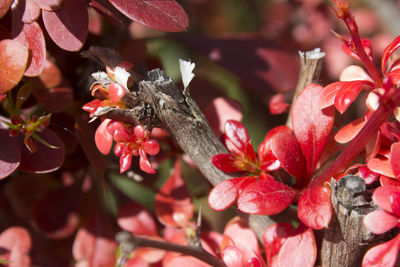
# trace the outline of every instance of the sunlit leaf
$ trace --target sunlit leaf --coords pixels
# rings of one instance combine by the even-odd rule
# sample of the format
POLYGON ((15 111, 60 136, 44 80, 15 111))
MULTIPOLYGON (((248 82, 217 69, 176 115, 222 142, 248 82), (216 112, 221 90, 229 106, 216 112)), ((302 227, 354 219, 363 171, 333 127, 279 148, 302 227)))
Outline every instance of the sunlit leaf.
POLYGON ((398 178, 400 175, 400 142, 396 142, 391 145, 391 151, 389 161, 394 176, 398 178))
POLYGON ((301 224, 286 240, 283 244, 279 252, 277 266, 306 267, 313 267, 315 263, 317 254, 317 250, 316 246, 315 239, 312 229, 308 228, 301 224))
POLYGON ((364 217, 363 222, 365 227, 370 231, 375 234, 382 234, 390 230, 396 226, 399 222, 399 218, 388 213, 382 210, 376 210, 374 211, 369 213, 364 217))
POLYGON ((185 12, 179 4, 174 0, 169 1, 155 0, 109 0, 110 3, 123 14, 129 18, 145 26, 158 30, 172 32, 178 32, 186 30, 189 25, 189 21, 185 12))
POLYGON ((132 202, 127 204, 126 204, 121 207, 118 213, 118 217, 117 221, 119 226, 126 231, 128 231, 138 235, 153 236, 157 236, 157 230, 156 223, 149 211, 142 207, 136 203, 132 202))
POLYGON ((381 66, 382 73, 386 74, 389 70, 387 65, 386 67, 387 62, 389 58, 400 46, 400 36, 398 36, 386 47, 382 55, 381 66))
POLYGON ((13 88, 21 79, 25 71, 28 59, 28 48, 16 41, 7 39, 0 41, 0 94, 5 93, 13 88))
POLYGON ((235 245, 236 246, 240 247, 240 246, 248 248, 256 253, 260 253, 260 249, 258 243, 257 237, 251 228, 250 229, 247 223, 238 217, 235 217, 227 223, 223 232, 224 236, 228 236, 235 245))
POLYGON ((32 243, 31 238, 29 232, 25 228, 19 227, 10 227, 1 233, 0 238, 0 258, 12 262, 11 266, 26 267, 31 267, 31 260, 28 254, 31 248, 32 243))
POLYGON ((301 195, 298 204, 298 217, 304 224, 313 229, 321 229, 327 227, 331 219, 332 215, 332 207, 330 198, 331 194, 331 190, 327 187, 323 186, 316 186, 312 188, 307 190, 301 195))
POLYGON ((373 194, 372 198, 375 203, 376 204, 382 209, 396 216, 400 217, 400 187, 388 185, 387 186, 383 186, 376 188, 373 194))
POLYGON ((61 48, 68 51, 77 51, 81 49, 86 39, 88 31, 88 12, 85 3, 81 0, 70 0, 66 1, 63 1, 62 8, 54 12, 43 10, 42 12, 42 16, 45 27, 52 40, 61 48))
POLYGON ((375 157, 368 160, 367 165, 368 168, 373 171, 380 174, 390 177, 395 177, 394 175, 388 159, 386 158, 379 157, 375 157))
POLYGON ((319 100, 322 90, 321 86, 315 84, 311 84, 305 87, 296 100, 292 108, 291 114, 292 116, 293 130, 305 157, 307 166, 306 171, 306 177, 310 179, 323 151, 333 126, 334 118, 334 107, 329 107, 321 110, 319 106, 319 100))
POLYGON ((362 267, 386 267, 395 265, 400 246, 400 235, 398 235, 391 240, 381 244, 375 246, 369 249, 364 256, 362 262, 362 267))
POLYGON ((288 237, 292 231, 293 227, 291 224, 287 223, 277 223, 270 226, 264 231, 263 236, 263 243, 265 250, 267 262, 270 265, 272 265, 272 258, 276 255, 277 255, 281 247, 288 237))
MULTIPOLYGON (((64 0, 33 0, 35 3, 37 5, 42 9, 49 11, 55 11, 61 8, 63 1, 64 0)), ((69 0, 66 0, 63 2, 67 1, 69 0)))
POLYGON ((271 176, 269 179, 256 182, 246 187, 239 196, 237 203, 239 209, 243 212, 251 214, 262 215, 272 215, 280 212, 287 208, 294 200, 296 196, 295 190, 288 186, 282 183, 275 181, 271 176))
POLYGON ((172 173, 165 184, 161 187, 160 191, 156 194, 155 201, 155 210, 157 217, 163 225, 174 226, 185 226, 192 217, 194 211, 194 207, 189 193, 182 177, 181 170, 181 165, 180 161, 176 161, 174 168, 172 173))
POLYGON ((29 48, 30 56, 29 65, 25 72, 25 76, 38 76, 42 71, 44 67, 46 60, 46 46, 44 37, 41 28, 37 22, 32 22, 34 23, 24 24, 21 32, 13 39, 19 42, 25 46, 29 48))

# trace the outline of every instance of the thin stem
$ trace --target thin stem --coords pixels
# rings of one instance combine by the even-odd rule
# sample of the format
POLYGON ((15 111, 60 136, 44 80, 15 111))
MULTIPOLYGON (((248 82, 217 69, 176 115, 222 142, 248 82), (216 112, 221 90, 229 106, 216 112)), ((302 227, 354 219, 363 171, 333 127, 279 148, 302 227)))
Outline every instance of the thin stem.
POLYGON ((308 187, 310 188, 314 186, 321 185, 328 181, 333 177, 338 174, 346 168, 351 162, 365 147, 365 146, 373 134, 378 131, 380 127, 389 117, 392 113, 394 108, 400 103, 400 89, 393 89, 393 95, 389 98, 385 99, 380 105, 378 109, 372 115, 368 120, 364 126, 356 136, 332 164, 330 167, 329 167, 310 183, 308 187))
POLYGON ((187 255, 192 256, 212 266, 219 267, 227 267, 225 263, 220 259, 204 250, 201 246, 197 247, 187 246, 180 245, 167 242, 144 238, 137 237, 133 235, 130 235, 129 242, 132 243, 134 248, 141 247, 149 247, 154 248, 181 253, 187 255))
POLYGON ((366 68, 368 72, 374 81, 375 85, 379 88, 383 88, 383 79, 381 75, 376 67, 374 63, 366 53, 363 47, 359 34, 357 25, 349 9, 348 8, 341 11, 343 11, 341 18, 345 23, 351 35, 351 40, 353 44, 356 51, 355 51, 366 68))

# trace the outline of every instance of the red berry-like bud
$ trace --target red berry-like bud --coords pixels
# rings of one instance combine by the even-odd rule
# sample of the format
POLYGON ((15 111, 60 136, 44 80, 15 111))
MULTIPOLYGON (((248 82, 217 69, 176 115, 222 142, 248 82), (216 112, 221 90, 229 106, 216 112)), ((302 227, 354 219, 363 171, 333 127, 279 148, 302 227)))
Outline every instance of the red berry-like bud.
POLYGON ((9 136, 12 137, 16 137, 19 133, 19 131, 14 129, 9 129, 9 136))

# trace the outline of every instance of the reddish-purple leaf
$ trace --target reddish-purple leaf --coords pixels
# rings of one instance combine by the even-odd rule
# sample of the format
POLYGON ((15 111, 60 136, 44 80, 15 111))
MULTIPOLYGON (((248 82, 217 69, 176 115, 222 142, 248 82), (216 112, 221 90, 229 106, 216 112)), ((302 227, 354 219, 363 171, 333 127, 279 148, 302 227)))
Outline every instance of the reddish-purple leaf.
POLYGON ((90 163, 95 169, 101 172, 105 170, 106 165, 103 157, 97 148, 94 139, 95 131, 92 126, 88 124, 88 118, 85 113, 85 115, 77 115, 75 118, 75 130, 79 144, 80 144, 82 149, 90 163))
POLYGON ((391 145, 391 149, 389 161, 392 171, 395 177, 398 178, 400 177, 400 142, 396 142, 391 145))
MULTIPOLYGON (((33 0, 37 6, 38 6, 42 9, 49 11, 55 11, 61 8, 63 1, 63 0, 33 0)), ((69 0, 64 0, 66 1, 68 1, 69 0)))
POLYGON ((175 38, 180 41, 197 50, 214 62, 231 72, 240 79, 241 82, 255 94, 261 97, 266 96, 272 91, 279 92, 285 92, 292 91, 296 86, 299 70, 299 66, 296 54, 287 52, 282 47, 259 35, 251 34, 244 34, 219 38, 195 37, 196 36, 184 37, 180 36, 175 38))
POLYGON ((25 71, 28 59, 28 48, 16 41, 7 39, 5 40, 0 40, 0 94, 4 94, 13 88, 21 79, 25 71))
POLYGON ((30 235, 28 231, 21 227, 10 227, 1 233, 0 238, 0 260, 7 260, 11 262, 9 266, 12 267, 31 267, 31 260, 28 253, 31 248, 32 241, 30 235))
POLYGON ((2 18, 9 10, 11 6, 14 1, 15 0, 0 0, 0 18, 2 18))
POLYGON ((157 227, 155 222, 152 216, 149 211, 148 211, 143 207, 136 203, 132 202, 124 205, 120 208, 117 221, 119 226, 126 231, 132 232, 137 235, 153 236, 157 236, 157 227))
POLYGON ((186 187, 183 179, 181 175, 181 165, 180 161, 176 161, 173 172, 167 181, 156 195, 155 200, 155 210, 157 217, 163 225, 174 226, 185 226, 192 217, 193 216, 194 208, 193 204, 192 204, 190 195, 186 187))
POLYGON ((318 161, 328 140, 334 121, 334 107, 329 107, 322 110, 319 107, 319 101, 321 94, 322 87, 316 84, 311 84, 306 87, 303 90, 296 100, 292 108, 291 114, 292 116, 293 130, 305 157, 307 166, 306 171, 306 177, 311 178, 318 161))
POLYGON ((59 138, 51 129, 46 129, 41 132, 37 133, 44 140, 51 145, 58 147, 56 148, 51 148, 37 141, 37 150, 35 153, 31 153, 24 144, 23 135, 18 135, 18 140, 20 144, 21 150, 21 163, 18 169, 25 172, 40 173, 45 173, 54 171, 60 168, 64 160, 64 156, 65 148, 63 142, 59 138))
POLYGON ((381 244, 375 246, 369 249, 364 256, 362 262, 362 267, 384 267, 395 266, 396 261, 400 246, 400 235, 398 235, 393 239, 381 244))
POLYGON ((298 182, 301 182, 301 180, 304 176, 305 172, 305 160, 300 147, 296 139, 292 134, 285 131, 275 133, 271 137, 269 143, 272 151, 276 157, 280 162, 280 164, 287 172, 295 177, 298 182))
POLYGON ((24 74, 26 76, 38 76, 42 71, 44 67, 46 60, 46 46, 44 37, 41 29, 37 21, 29 24, 24 24, 22 29, 20 33, 13 39, 17 41, 29 48, 30 56, 29 65, 27 69, 24 74))
POLYGON ((331 190, 324 186, 316 186, 312 188, 307 190, 301 195, 298 204, 298 217, 304 224, 313 229, 321 229, 327 227, 331 219, 332 215, 332 207, 330 199, 331 194, 331 190))
POLYGON ((382 209, 398 217, 400 217, 400 187, 398 187, 389 185, 387 186, 383 186, 376 188, 376 189, 373 194, 372 198, 375 203, 382 209))
POLYGON ((232 120, 241 121, 243 116, 241 104, 235 100, 229 98, 223 97, 218 97, 213 100, 209 105, 207 105, 203 112, 209 123, 211 127, 217 135, 221 135, 224 131, 224 125, 227 120, 232 120))
POLYGON ((371 212, 364 217, 363 222, 365 227, 370 231, 375 234, 382 234, 390 230, 396 226, 399 222, 399 218, 390 214, 385 211, 381 210, 376 210, 372 212, 371 212))
MULTIPOLYGON (((40 82, 35 82, 36 86, 34 86, 32 93, 36 100, 44 106, 48 110, 52 112, 57 113, 63 111, 68 108, 71 104, 73 100, 73 91, 69 84, 63 79, 62 82, 58 86, 50 88, 46 87, 42 81, 42 77, 38 77, 40 78, 40 82)), ((45 73, 49 70, 44 69, 45 73)))
POLYGON ((270 226, 264 231, 263 236, 263 242, 265 250, 267 262, 269 266, 272 266, 272 258, 276 255, 277 255, 281 247, 285 241, 292 231, 293 227, 291 224, 287 223, 277 223, 270 226))
POLYGON ((42 198, 35 203, 34 214, 35 225, 40 231, 44 232, 47 237, 57 239, 63 239, 73 234, 79 226, 79 217, 78 213, 80 194, 80 188, 76 186, 70 186, 61 188, 51 191, 43 196, 42 198))
POLYGON ((21 154, 19 145, 15 138, 9 137, 8 130, 0 129, 0 147, 3 149, 0 149, 0 180, 6 177, 15 171, 18 167, 20 163, 21 154))
POLYGON ((170 32, 180 32, 186 30, 190 24, 188 18, 182 7, 174 0, 167 1, 159 0, 109 0, 110 3, 123 14, 129 18, 143 25, 158 30, 170 32))
POLYGON ((290 237, 288 237, 282 246, 280 250, 278 255, 277 266, 282 267, 290 266, 293 267, 313 267, 315 263, 317 254, 317 250, 316 246, 315 239, 312 229, 308 228, 301 224, 299 226, 290 237))
POLYGON ((246 187, 239 195, 238 202, 237 200, 238 207, 241 211, 246 213, 260 215, 271 215, 276 214, 282 211, 288 207, 294 200, 296 196, 296 191, 290 187, 282 183, 275 181, 271 176, 271 178, 253 183, 246 187))
POLYGON ((77 51, 81 49, 86 39, 88 31, 88 12, 85 3, 81 0, 70 0, 66 1, 63 1, 62 8, 54 12, 43 10, 42 12, 42 16, 45 27, 51 38, 60 48, 69 51, 77 51))

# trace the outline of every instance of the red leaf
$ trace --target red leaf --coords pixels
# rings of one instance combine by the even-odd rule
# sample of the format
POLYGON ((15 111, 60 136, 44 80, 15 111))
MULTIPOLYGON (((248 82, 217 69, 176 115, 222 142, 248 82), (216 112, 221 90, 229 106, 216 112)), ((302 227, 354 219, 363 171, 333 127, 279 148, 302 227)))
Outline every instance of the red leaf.
POLYGON ((180 32, 186 30, 189 25, 189 21, 185 12, 177 2, 173 0, 169 1, 155 0, 109 0, 110 3, 123 14, 129 18, 145 26, 158 30, 170 32, 180 32))
POLYGON ((303 177, 305 173, 305 160, 300 147, 295 138, 292 134, 284 131, 278 132, 271 137, 269 143, 272 151, 276 157, 280 161, 280 165, 290 174, 297 178, 295 179, 300 182, 303 177))
POLYGON ((275 94, 271 99, 269 103, 269 109, 270 113, 274 115, 283 113, 288 111, 290 107, 290 105, 284 101, 283 95, 280 92, 279 94, 275 94))
POLYGON ((389 241, 373 247, 368 250, 364 256, 362 262, 362 267, 383 267, 394 266, 396 262, 397 257, 400 246, 400 234, 393 239, 389 241))
POLYGON ((207 105, 203 112, 209 123, 211 127, 217 135, 221 135, 224 131, 224 125, 227 120, 232 120, 241 121, 243 116, 241 104, 235 100, 229 98, 223 97, 218 97, 213 100, 209 105, 207 105))
POLYGON ((241 251, 237 247, 233 246, 228 246, 224 248, 221 253, 221 257, 225 264, 230 267, 243 267, 243 259, 241 251))
POLYGON ((382 234, 390 230, 396 226, 399 222, 399 218, 396 217, 382 210, 376 210, 372 212, 371 212, 364 217, 363 222, 365 227, 370 231, 375 234, 382 234))
POLYGON ((96 145, 100 152, 104 154, 108 154, 110 152, 112 145, 113 140, 113 136, 108 132, 107 127, 108 125, 111 121, 111 119, 106 119, 102 121, 102 122, 98 127, 95 133, 95 141, 96 145))
POLYGON ((46 46, 44 37, 41 29, 37 21, 29 24, 24 24, 21 32, 14 39, 29 48, 30 54, 30 62, 28 67, 25 72, 25 76, 38 76, 42 71, 44 67, 46 60, 46 46))
POLYGON ((386 211, 398 217, 400 217, 400 187, 398 187, 389 185, 387 186, 383 186, 376 188, 376 189, 373 194, 372 198, 375 203, 381 208, 386 211))
POLYGON ((252 147, 250 137, 246 128, 240 122, 232 120, 228 120, 225 124, 225 134, 226 138, 225 140, 225 144, 228 150, 235 156, 236 155, 249 160, 254 161, 256 157, 253 146, 252 147))
POLYGON ((32 93, 36 100, 40 103, 48 110, 52 112, 57 113, 63 111, 68 108, 71 104, 73 100, 73 89, 65 82, 58 87, 52 88, 45 88, 42 86, 38 86, 34 87, 32 93))
POLYGON ((18 2, 22 3, 26 2, 24 6, 20 4, 17 6, 19 7, 21 6, 23 8, 22 13, 23 11, 23 15, 21 19, 23 23, 31 23, 35 21, 36 21, 40 14, 40 9, 34 2, 34 0, 24 0, 18 2))
POLYGON ((15 171, 18 167, 20 163, 21 154, 19 145, 17 141, 9 136, 8 131, 4 129, 0 129, 0 147, 3 149, 0 149, 0 180, 6 177, 15 171))
POLYGON ((315 239, 312 229, 306 227, 300 224, 299 226, 291 236, 286 239, 279 252, 277 266, 282 267, 288 266, 295 267, 313 267, 316 260, 317 252, 316 246, 315 239))
POLYGON ((296 191, 290 187, 282 183, 275 181, 271 176, 270 178, 253 183, 246 187, 239 195, 238 202, 237 200, 238 207, 241 211, 246 213, 260 215, 271 215, 279 213, 288 207, 294 200, 296 196, 296 191))
POLYGON ((10 227, 1 233, 0 238, 0 258, 3 260, 7 260, 12 262, 9 266, 27 267, 31 267, 31 260, 28 254, 32 243, 30 235, 28 231, 21 227, 10 227))
POLYGON ((211 266, 198 259, 190 256, 168 252, 164 258, 163 257, 162 265, 160 266, 167 267, 187 266, 194 267, 209 267, 211 266))
POLYGON ((86 39, 88 31, 88 12, 85 3, 81 0, 69 0, 63 2, 62 8, 54 12, 43 10, 42 12, 42 16, 45 27, 51 38, 60 48, 69 51, 77 51, 81 49, 86 39))
POLYGON ((393 173, 388 159, 387 158, 375 157, 377 158, 372 158, 368 160, 367 165, 368 168, 373 171, 380 174, 390 177, 394 178, 395 177, 393 173))
POLYGON ((331 190, 324 186, 316 186, 312 188, 305 191, 301 196, 298 203, 298 217, 304 224, 313 229, 321 229, 328 226, 332 216, 332 208, 330 198, 331 194, 331 190))
POLYGON ((365 118, 359 118, 346 125, 339 130, 335 135, 334 138, 336 142, 343 144, 348 142, 352 140, 364 126, 366 122, 365 118))
POLYGON ((338 111, 342 114, 346 111, 349 106, 353 103, 356 98, 361 90, 367 85, 373 86, 373 83, 372 83, 368 81, 350 81, 348 82, 341 82, 343 83, 340 89, 337 93, 334 100, 335 106, 338 111))
POLYGON ((400 181, 394 178, 387 177, 383 175, 381 175, 380 178, 380 182, 381 186, 391 186, 400 187, 400 181))
POLYGON ((245 247, 256 253, 260 253, 257 236, 255 234, 243 220, 238 217, 235 217, 229 221, 226 225, 223 234, 228 237, 233 241, 234 245, 238 247, 245 247))
MULTIPOLYGON (((87 225, 79 230, 75 238, 72 250, 73 256, 77 262, 76 264, 83 266, 114 266, 116 261, 115 257, 115 253, 117 246, 116 242, 114 240, 114 234, 110 224, 107 223, 107 218, 105 214, 95 214, 90 217, 87 225)), ((99 207, 95 207, 92 211, 98 212, 99 207)))
POLYGON ((224 172, 233 172, 242 171, 241 167, 238 163, 239 160, 235 157, 230 154, 217 154, 211 158, 213 165, 224 172))
POLYGON ((125 205, 120 208, 117 221, 119 226, 126 231, 128 231, 138 235, 143 235, 152 237, 157 235, 157 229, 156 224, 150 212, 138 204, 132 202, 125 205))
POLYGON ((309 178, 313 175, 314 170, 326 144, 332 128, 334 120, 334 107, 325 108, 322 112, 318 105, 321 94, 322 87, 316 84, 311 84, 306 87, 303 90, 296 100, 292 108, 291 114, 292 116, 293 130, 305 157, 307 165, 306 172, 306 177, 309 178))
POLYGON ((238 193, 238 189, 235 184, 230 181, 232 180, 225 180, 214 187, 211 191, 208 198, 208 203, 209 205, 213 210, 220 211, 227 209, 229 206, 233 204, 237 197, 238 193))
POLYGON ((277 223, 270 226, 264 231, 263 236, 263 242, 265 249, 266 256, 267 262, 269 266, 272 266, 272 259, 279 251, 281 247, 286 240, 287 238, 290 234, 293 228, 292 224, 286 223, 277 223))
POLYGON ((389 161, 392 171, 395 177, 398 178, 400 177, 400 142, 396 142, 391 145, 391 149, 389 161))
POLYGON ((15 0, 0 0, 0 18, 2 18, 9 10, 11 6, 14 1, 15 0))
POLYGON ((0 66, 1 64, 0 73, 0 94, 4 94, 13 88, 21 79, 25 71, 28 59, 28 48, 16 41, 7 39, 0 41, 0 66))
POLYGON ((63 143, 57 135, 50 129, 46 129, 41 132, 37 133, 39 136, 51 145, 58 147, 56 148, 51 148, 37 141, 37 151, 33 154, 28 150, 24 144, 23 138, 22 134, 18 136, 18 140, 20 144, 21 150, 21 163, 18 169, 25 172, 39 173, 43 173, 52 172, 60 168, 64 161, 65 148, 63 143))
POLYGON ((335 97, 342 87, 344 82, 333 82, 323 88, 322 91, 319 102, 319 106, 321 110, 323 109, 331 106, 334 105, 335 97))
POLYGON ((398 36, 386 47, 382 55, 381 64, 381 69, 383 74, 387 74, 387 73, 389 70, 386 65, 387 62, 389 58, 400 46, 400 36, 398 36))
POLYGON ((167 181, 156 195, 155 200, 155 211, 157 216, 161 223, 165 225, 172 226, 185 226, 192 217, 194 211, 194 207, 191 201, 191 198, 182 178, 181 173, 181 165, 180 161, 176 161, 173 172, 167 181))

